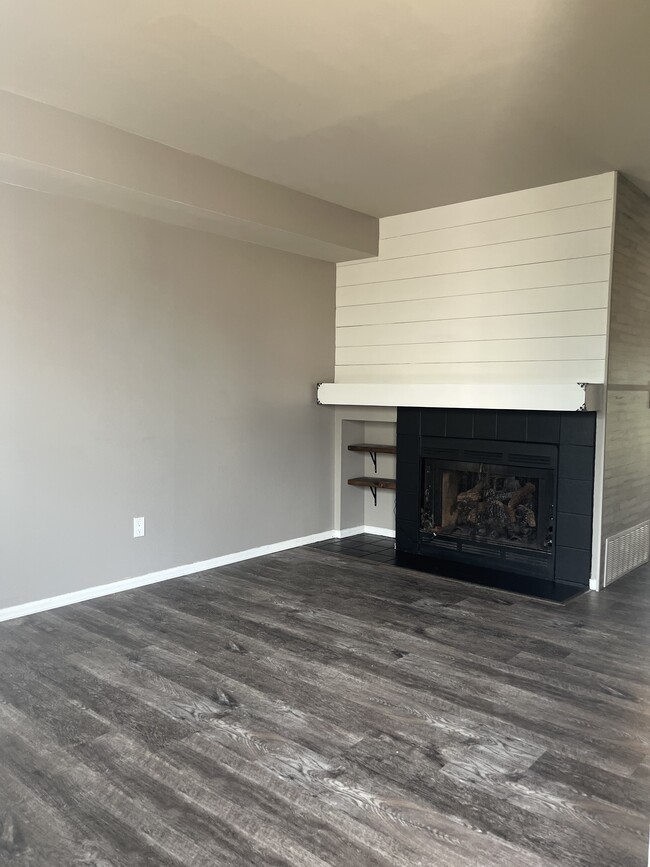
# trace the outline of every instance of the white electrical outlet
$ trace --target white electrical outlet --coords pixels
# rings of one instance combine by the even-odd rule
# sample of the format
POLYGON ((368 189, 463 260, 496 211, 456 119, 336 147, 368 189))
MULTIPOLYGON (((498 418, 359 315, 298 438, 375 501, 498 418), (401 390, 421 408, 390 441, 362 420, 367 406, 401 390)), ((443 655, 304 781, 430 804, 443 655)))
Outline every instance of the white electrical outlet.
POLYGON ((145 530, 144 517, 138 517, 133 519, 133 532, 134 538, 141 537, 145 536, 145 530))

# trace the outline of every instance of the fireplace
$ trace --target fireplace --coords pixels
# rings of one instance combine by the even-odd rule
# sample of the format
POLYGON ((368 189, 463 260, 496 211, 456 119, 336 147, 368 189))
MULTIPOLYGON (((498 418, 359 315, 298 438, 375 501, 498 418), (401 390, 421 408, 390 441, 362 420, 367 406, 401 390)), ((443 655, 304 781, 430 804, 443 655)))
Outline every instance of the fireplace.
POLYGON ((396 540, 398 560, 407 565, 551 597, 563 594, 556 585, 588 585, 590 571, 595 421, 593 413, 420 409, 398 409, 396 540))

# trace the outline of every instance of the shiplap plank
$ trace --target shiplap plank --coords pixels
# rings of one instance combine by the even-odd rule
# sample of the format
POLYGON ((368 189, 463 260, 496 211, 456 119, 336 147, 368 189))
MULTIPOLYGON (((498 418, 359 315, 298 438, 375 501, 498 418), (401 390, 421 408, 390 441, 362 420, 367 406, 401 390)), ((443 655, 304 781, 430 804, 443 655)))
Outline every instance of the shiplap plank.
POLYGON ((610 270, 610 254, 596 256, 475 271, 424 276, 420 278, 347 286, 337 285, 337 307, 386 302, 416 300, 439 297, 469 295, 521 289, 527 289, 558 286, 570 286, 582 283, 608 281, 610 270))
POLYGON ((462 318, 605 308, 608 301, 608 282, 592 284, 582 284, 577 286, 522 290, 453 298, 449 297, 417 301, 407 301, 340 308, 337 312, 337 325, 342 327, 462 318))
POLYGON ((347 266, 339 269, 337 275, 340 285, 351 285, 461 271, 471 271, 537 262, 562 260, 609 253, 611 249, 611 228, 604 228, 521 241, 517 241, 388 260, 379 260, 347 266))
POLYGON ((361 366, 405 364, 424 364, 462 362, 556 361, 590 359, 604 360, 606 353, 606 335, 599 336, 497 340, 481 340, 457 342, 347 347, 338 347, 336 353, 336 363, 339 367, 352 365, 361 366))
POLYGON ((339 383, 398 383, 402 382, 421 383, 457 383, 474 382, 543 383, 604 382, 605 360, 587 360, 574 361, 553 361, 511 362, 505 365, 500 362, 453 363, 398 365, 378 365, 346 366, 337 368, 335 380, 339 383))
POLYGON ((437 321, 343 327, 336 328, 337 346, 352 346, 481 340, 514 339, 573 336, 601 335, 606 333, 607 309, 588 310, 444 320, 437 321))
POLYGON ((529 239, 599 228, 612 228, 612 201, 603 201, 554 210, 482 222, 385 239, 380 242, 379 259, 387 259, 529 239))
POLYGON ((606 200, 613 200, 616 176, 614 172, 603 174, 545 186, 459 203, 383 218, 380 222, 380 239, 478 222, 498 219, 606 200))

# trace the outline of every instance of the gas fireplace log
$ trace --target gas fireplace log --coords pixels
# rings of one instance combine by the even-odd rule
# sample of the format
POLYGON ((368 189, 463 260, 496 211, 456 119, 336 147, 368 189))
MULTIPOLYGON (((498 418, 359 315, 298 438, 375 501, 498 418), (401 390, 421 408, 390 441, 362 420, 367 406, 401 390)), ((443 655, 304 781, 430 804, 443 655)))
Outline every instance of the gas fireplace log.
POLYGON ((535 492, 536 488, 534 484, 529 481, 515 492, 508 502, 507 509, 513 522, 516 520, 516 508, 535 492))
POLYGON ((501 501, 494 499, 487 504, 487 510, 486 508, 488 523, 492 529, 498 529, 503 528, 511 522, 510 516, 505 505, 501 501))
POLYGON ((453 505, 451 510, 444 512, 444 524, 435 530, 443 534, 466 533, 472 538, 477 536, 499 539, 523 540, 529 538, 536 524, 532 498, 537 488, 531 481, 522 485, 516 477, 509 477, 501 481, 496 477, 486 475, 471 488, 456 494, 452 501, 453 505))
POLYGON ((464 492, 458 494, 457 499, 459 504, 466 502, 477 502, 480 500, 482 492, 486 485, 486 480, 481 480, 472 488, 464 492))
POLYGON ((519 505, 516 510, 516 514, 520 524, 522 524, 530 528, 536 527, 536 521, 535 514, 532 508, 524 505, 519 505))

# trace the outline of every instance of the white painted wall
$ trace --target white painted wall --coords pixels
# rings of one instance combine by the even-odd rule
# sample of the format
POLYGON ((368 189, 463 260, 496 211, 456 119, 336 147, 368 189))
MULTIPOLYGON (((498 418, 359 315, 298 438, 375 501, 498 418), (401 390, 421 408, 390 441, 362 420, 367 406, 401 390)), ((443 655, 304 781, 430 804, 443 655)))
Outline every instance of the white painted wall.
MULTIPOLYGON (((377 502, 376 506, 370 489, 361 489, 364 496, 364 526, 372 527, 395 533, 395 491, 387 489, 377 491, 377 502)), ((392 422, 367 421, 364 425, 364 442, 385 445, 396 445, 396 424, 392 422)), ((377 473, 378 477, 396 478, 396 455, 377 454, 377 473)), ((371 477, 375 475, 375 470, 371 457, 366 453, 363 457, 364 467, 363 474, 371 477)))
POLYGON ((336 383, 546 383, 605 382, 606 337, 613 224, 615 172, 563 183, 381 219, 378 257, 337 265, 337 322, 336 383))

